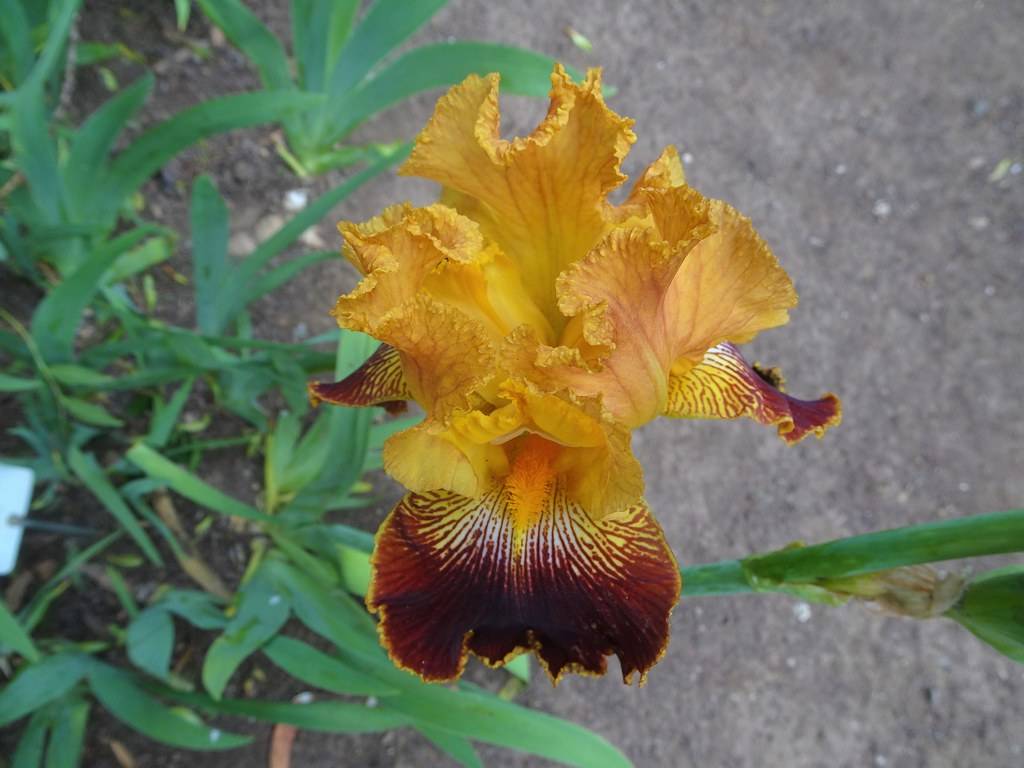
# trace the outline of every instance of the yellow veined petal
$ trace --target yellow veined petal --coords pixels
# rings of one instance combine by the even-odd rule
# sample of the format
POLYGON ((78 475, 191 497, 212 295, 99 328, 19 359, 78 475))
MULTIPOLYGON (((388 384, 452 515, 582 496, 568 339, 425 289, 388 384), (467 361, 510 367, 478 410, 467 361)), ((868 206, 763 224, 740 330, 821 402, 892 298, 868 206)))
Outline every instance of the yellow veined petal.
POLYGON ((606 231, 612 218, 605 197, 625 179, 618 166, 635 138, 631 130, 632 121, 616 115, 603 104, 599 70, 591 70, 583 84, 574 84, 561 66, 557 66, 552 76, 551 104, 547 116, 530 136, 509 141, 500 139, 497 76, 470 77, 443 97, 400 173, 433 179, 448 189, 444 200, 480 223, 482 232, 518 264, 528 293, 556 331, 564 322, 555 304, 554 279, 565 267, 584 256, 606 231))
POLYGON ((380 405, 393 414, 405 409, 407 400, 414 399, 405 379, 400 355, 395 348, 387 344, 381 344, 373 354, 356 371, 338 382, 309 382, 308 389, 311 403, 315 406, 321 402, 352 407, 380 405))
POLYGON ((379 528, 373 559, 373 577, 366 605, 380 615, 380 637, 395 663, 430 681, 450 680, 460 675, 470 650, 491 666, 501 664, 521 652, 533 650, 554 683, 566 672, 604 674, 607 655, 618 655, 626 683, 638 672, 641 684, 649 668, 663 655, 668 639, 668 618, 681 589, 678 568, 656 521, 642 502, 595 520, 570 498, 560 482, 551 458, 556 449, 546 450, 542 442, 524 447, 506 480, 477 499, 446 492, 407 495, 379 528))
POLYGON ((766 425, 776 426, 780 437, 789 444, 795 444, 811 433, 821 438, 827 430, 841 422, 841 406, 837 397, 829 392, 813 402, 791 397, 783 392, 781 375, 774 369, 764 371, 748 364, 734 345, 726 343, 711 348, 698 365, 682 373, 672 375, 666 415, 677 418, 730 419, 746 416, 766 425))
POLYGON ((410 392, 429 414, 443 417, 447 412, 473 405, 473 393, 493 375, 495 354, 492 343, 479 323, 458 310, 421 294, 388 314, 376 324, 374 335, 397 349, 401 357, 405 381, 410 392))

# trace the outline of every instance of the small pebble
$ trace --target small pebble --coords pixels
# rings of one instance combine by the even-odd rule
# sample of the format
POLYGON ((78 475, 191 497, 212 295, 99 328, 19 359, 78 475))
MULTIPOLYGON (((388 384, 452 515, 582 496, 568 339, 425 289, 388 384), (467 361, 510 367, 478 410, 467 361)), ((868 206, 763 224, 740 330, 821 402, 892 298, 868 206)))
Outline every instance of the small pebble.
POLYGON ((370 695, 372 696, 368 696, 365 703, 368 708, 376 708, 378 705, 378 701, 377 697, 370 695))
POLYGON ((281 596, 276 594, 272 594, 268 600, 269 605, 273 606, 278 605, 281 601, 281 596))
POLYGON ((219 741, 221 737, 222 733, 219 729, 214 728, 209 731, 209 738, 210 742, 215 743, 219 741))
POLYGON ((297 704, 308 704, 314 702, 314 696, 311 692, 307 691, 303 691, 298 694, 293 698, 293 702, 297 704))
POLYGON ((810 605, 805 602, 798 602, 793 607, 794 616, 799 623, 806 623, 811 619, 812 613, 810 605))
POLYGON ((977 216, 973 216, 969 218, 969 223, 972 228, 979 231, 987 228, 990 222, 989 217, 982 215, 977 216))
POLYGON ((875 202, 873 209, 874 215, 879 218, 885 218, 889 216, 892 211, 892 207, 890 203, 884 199, 880 199, 875 202))
POLYGON ((984 289, 984 294, 990 297, 995 295, 996 291, 995 287, 991 285, 987 285, 984 289))
POLYGON ((247 255, 255 249, 256 244, 252 236, 245 232, 237 232, 230 237, 228 245, 228 254, 234 257, 242 257, 247 255))
POLYGON ((1009 173, 1012 175, 1019 175, 1024 167, 1021 162, 1015 162, 1010 166, 1009 173))
POLYGON ((309 195, 307 190, 302 188, 290 190, 286 193, 284 201, 284 207, 290 211, 299 211, 306 207, 309 195))
POLYGON ((960 491, 965 493, 970 491, 970 484, 964 481, 962 481, 958 484, 958 488, 960 491))
POLYGON ((278 214, 270 214, 257 221, 255 228, 255 234, 258 241, 262 242, 266 240, 284 225, 284 218, 278 214))
POLYGON ((835 166, 834 171, 835 174, 841 176, 846 174, 847 168, 845 164, 840 163, 835 166))
POLYGON ((688 152, 684 152, 682 156, 682 160, 684 164, 690 164, 693 162, 694 158, 692 154, 688 152))

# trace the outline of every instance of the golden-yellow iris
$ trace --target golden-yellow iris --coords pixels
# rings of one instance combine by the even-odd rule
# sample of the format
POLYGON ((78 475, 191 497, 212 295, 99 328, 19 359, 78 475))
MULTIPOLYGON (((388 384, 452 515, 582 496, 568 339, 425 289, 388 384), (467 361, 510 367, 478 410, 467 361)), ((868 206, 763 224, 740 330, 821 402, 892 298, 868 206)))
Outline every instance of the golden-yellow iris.
POLYGON ((791 281, 748 221, 727 204, 705 198, 686 184, 676 149, 670 147, 640 176, 623 204, 611 204, 607 195, 626 180, 619 165, 635 139, 631 122, 605 107, 596 69, 579 85, 556 66, 548 114, 530 136, 507 141, 499 137, 498 76, 470 77, 442 98, 401 172, 434 180, 442 186, 441 201, 428 207, 395 206, 363 224, 343 223, 344 253, 365 278, 355 290, 339 299, 333 313, 341 326, 373 335, 383 344, 361 369, 340 383, 310 385, 313 399, 349 405, 387 405, 412 398, 427 412, 423 423, 391 437, 384 449, 385 470, 410 490, 379 530, 368 606, 380 614, 381 636, 396 663, 432 681, 459 676, 470 650, 492 665, 532 649, 555 682, 565 671, 604 673, 607 655, 617 654, 627 683, 635 671, 642 677, 666 649, 669 613, 680 595, 679 572, 659 527, 642 499, 643 474, 630 449, 630 431, 660 415, 689 418, 751 417, 774 426, 788 443, 839 423, 839 401, 832 395, 806 402, 781 394, 779 377, 748 366, 734 346, 786 321, 797 300, 791 281))

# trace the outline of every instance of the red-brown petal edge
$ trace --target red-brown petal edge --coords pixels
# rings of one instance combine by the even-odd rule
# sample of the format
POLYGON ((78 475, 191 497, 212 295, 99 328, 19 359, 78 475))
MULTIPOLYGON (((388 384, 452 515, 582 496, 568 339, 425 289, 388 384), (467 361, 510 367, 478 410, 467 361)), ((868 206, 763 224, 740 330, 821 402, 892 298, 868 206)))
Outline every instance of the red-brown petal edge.
POLYGON ((490 666, 502 665, 523 651, 534 651, 554 684, 567 672, 600 675, 607 671, 606 655, 617 654, 626 684, 636 672, 643 684, 648 669, 660 659, 668 644, 670 614, 682 588, 678 567, 659 526, 643 502, 595 522, 555 484, 536 490, 546 498, 542 504, 522 503, 507 483, 477 500, 443 491, 405 496, 381 526, 373 558, 374 573, 366 605, 380 615, 380 638, 395 663, 429 681, 448 681, 460 676, 470 650, 490 666))
POLYGON ((311 403, 315 406, 322 402, 347 406, 382 406, 390 413, 398 413, 406 409, 406 400, 412 399, 404 376, 400 355, 396 349, 387 344, 381 344, 362 366, 345 378, 336 382, 310 382, 307 387, 311 403))
POLYGON ((789 444, 795 444, 811 433, 821 437, 828 428, 838 425, 841 420, 841 407, 839 399, 829 392, 817 400, 809 401, 794 398, 781 391, 782 378, 776 369, 765 370, 749 365, 734 345, 724 342, 710 349, 699 364, 684 375, 671 375, 669 385, 669 397, 666 415, 679 418, 711 418, 728 419, 747 416, 763 424, 777 426, 779 436, 789 444))

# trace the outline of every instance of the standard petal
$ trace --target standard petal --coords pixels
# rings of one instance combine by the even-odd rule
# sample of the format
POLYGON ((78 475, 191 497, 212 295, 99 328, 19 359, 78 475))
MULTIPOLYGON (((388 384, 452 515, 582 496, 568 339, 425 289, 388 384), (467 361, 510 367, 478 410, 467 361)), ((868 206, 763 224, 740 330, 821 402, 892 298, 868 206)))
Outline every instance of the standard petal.
POLYGON ((669 399, 666 415, 679 418, 729 419, 747 416, 763 424, 777 426, 779 437, 792 445, 812 433, 821 438, 828 428, 838 425, 841 419, 841 406, 838 398, 829 392, 813 402, 797 399, 783 393, 781 377, 776 370, 762 371, 748 364, 735 346, 726 343, 718 345, 707 352, 702 362, 685 373, 671 376, 669 399))
POLYGON ((309 382, 308 390, 311 403, 315 406, 322 402, 346 406, 382 406, 393 414, 405 409, 407 401, 413 398, 405 379, 399 353, 395 348, 387 344, 381 344, 373 354, 355 371, 344 379, 336 382, 309 382))
POLYGON ((656 521, 642 502, 596 521, 570 500, 557 482, 521 486, 510 480, 479 500, 444 492, 406 495, 379 530, 373 559, 374 573, 366 604, 379 614, 381 639, 395 663, 430 681, 452 680, 461 674, 470 650, 490 665, 501 665, 523 651, 533 650, 554 683, 566 672, 604 674, 607 655, 617 654, 626 683, 638 672, 642 683, 649 668, 660 659, 668 642, 668 617, 680 594, 680 573, 656 521))
POLYGON ((625 180, 618 167, 636 137, 631 130, 632 121, 616 115, 603 103, 599 70, 591 70, 583 84, 575 84, 560 65, 552 74, 551 102, 547 116, 530 136, 509 141, 500 138, 497 76, 470 77, 443 97, 400 173, 434 179, 446 189, 444 200, 478 222, 485 236, 496 243, 519 265, 527 291, 557 331, 564 322, 555 305, 554 284, 556 276, 567 266, 585 255, 606 231, 612 218, 606 195, 625 180))
MULTIPOLYGON (((744 343, 754 338, 759 331, 788 323, 788 310, 797 304, 797 294, 788 276, 747 218, 725 203, 713 199, 708 204, 713 233, 699 241, 686 256, 671 286, 671 312, 666 319, 674 333, 674 355, 677 366, 688 362, 696 365, 710 348, 722 342, 744 343)), ((669 227, 669 222, 659 223, 659 229, 669 227)))

